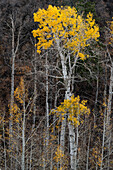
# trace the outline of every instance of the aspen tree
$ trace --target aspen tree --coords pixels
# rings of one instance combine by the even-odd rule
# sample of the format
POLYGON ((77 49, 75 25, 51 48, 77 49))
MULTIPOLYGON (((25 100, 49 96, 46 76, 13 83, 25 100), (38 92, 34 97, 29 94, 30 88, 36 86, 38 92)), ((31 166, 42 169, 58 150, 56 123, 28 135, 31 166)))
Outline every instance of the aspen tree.
POLYGON ((26 112, 25 114, 26 111, 25 106, 25 91, 24 80, 25 79, 21 78, 20 85, 21 86, 17 87, 14 93, 14 95, 17 100, 21 105, 22 103, 22 111, 21 115, 23 116, 21 116, 22 122, 22 158, 21 156, 22 168, 21 166, 22 170, 26 169, 25 168, 25 120, 26 114, 25 116, 26 112))
MULTIPOLYGON (((107 132, 108 144, 107 149, 108 147, 108 162, 106 163, 108 163, 107 167, 108 165, 107 169, 109 170, 110 168, 110 160, 111 144, 111 116, 112 102, 113 96, 112 98, 113 92, 113 61, 112 56, 109 49, 108 50, 108 45, 105 47, 107 47, 106 51, 107 49, 106 53, 109 59, 110 63, 109 67, 110 69, 110 76, 109 91, 108 97, 107 112, 107 132)), ((110 43, 112 47, 113 45, 113 21, 111 21, 110 24, 110 40, 109 45, 110 43)))
MULTIPOLYGON (((26 149, 27 145, 26 144, 26 140, 28 143, 29 139, 29 137, 28 135, 26 139, 26 133, 27 131, 26 126, 26 122, 28 118, 29 114, 28 105, 30 105, 30 101, 28 103, 28 93, 26 88, 25 90, 25 85, 23 77, 21 77, 20 82, 16 89, 15 88, 14 94, 15 100, 13 108, 13 127, 14 125, 13 132, 13 148, 15 152, 15 153, 13 152, 14 155, 13 155, 16 161, 16 169, 20 168, 20 165, 22 170, 26 169, 25 164, 26 149), (26 114, 26 110, 28 111, 26 114), (15 155, 16 153, 16 157, 15 155)), ((30 109, 31 111, 31 105, 29 109, 30 109)), ((32 134, 32 130, 31 128, 31 132, 32 134)))
MULTIPOLYGON (((59 56, 62 68, 62 75, 65 87, 65 99, 70 99, 70 98, 72 94, 71 87, 73 72, 74 68, 75 69, 77 61, 80 60, 85 60, 88 56, 85 52, 85 48, 90 45, 91 40, 96 40, 97 42, 99 35, 99 28, 95 23, 95 19, 94 21, 93 16, 91 13, 87 14, 87 18, 85 19, 80 15, 78 15, 76 10, 73 6, 73 8, 69 7, 57 7, 49 5, 47 9, 47 10, 43 9, 39 9, 35 14, 34 12, 34 22, 38 22, 38 29, 34 30, 33 31, 33 36, 38 38, 38 42, 36 45, 38 54, 39 53, 40 55, 44 50, 54 48, 58 51, 59 56)), ((69 121, 68 124, 69 131, 70 151, 70 165, 72 170, 76 170, 77 164, 76 156, 77 152, 75 144, 75 134, 74 127, 69 121)), ((64 153, 65 135, 66 121, 66 117, 67 113, 66 113, 62 122, 60 144, 62 150, 64 153)))
MULTIPOLYGON (((10 111, 10 115, 9 128, 10 132, 9 130, 10 140, 10 145, 9 143, 10 147, 9 145, 10 149, 12 146, 11 147, 12 143, 12 139, 13 129, 12 131, 13 127, 12 120, 13 113, 14 97, 14 82, 15 66, 15 60, 19 45, 19 42, 21 30, 21 25, 18 32, 18 36, 16 44, 15 41, 15 24, 13 16, 10 16, 11 24, 12 40, 12 57, 11 55, 12 59, 11 57, 12 61, 12 65, 11 70, 12 68, 11 77, 11 96, 10 111)), ((11 158, 11 170, 12 168, 12 156, 11 158)))
MULTIPOLYGON (((75 127, 76 129, 76 150, 78 150, 78 137, 79 133, 78 128, 80 124, 83 124, 84 120, 84 116, 87 115, 89 116, 90 112, 91 111, 87 108, 86 103, 88 102, 84 100, 80 101, 80 97, 78 96, 74 98, 74 95, 73 97, 72 95, 70 99, 65 99, 64 102, 62 102, 60 106, 55 109, 57 110, 53 110, 53 113, 57 116, 59 120, 57 121, 61 122, 65 119, 65 115, 67 112, 68 116, 68 123, 69 123, 75 127)), ((61 149, 60 147, 60 149, 61 157, 59 156, 61 160, 62 164, 61 162, 61 167, 59 168, 63 168, 64 161, 63 163, 61 158, 62 158, 64 154, 61 149)), ((77 159, 77 151, 76 153, 75 162, 77 159)))
MULTIPOLYGON (((37 65, 36 61, 37 57, 36 47, 35 46, 34 53, 34 95, 33 104, 34 102, 33 111, 33 120, 32 131, 32 133, 35 128, 36 120, 36 106, 37 92, 37 65)), ((32 148, 33 144, 33 139, 31 139, 31 145, 30 158, 30 162, 29 169, 31 170, 32 165, 33 153, 33 146, 32 148)), ((36 40, 35 41, 36 43, 36 40)))

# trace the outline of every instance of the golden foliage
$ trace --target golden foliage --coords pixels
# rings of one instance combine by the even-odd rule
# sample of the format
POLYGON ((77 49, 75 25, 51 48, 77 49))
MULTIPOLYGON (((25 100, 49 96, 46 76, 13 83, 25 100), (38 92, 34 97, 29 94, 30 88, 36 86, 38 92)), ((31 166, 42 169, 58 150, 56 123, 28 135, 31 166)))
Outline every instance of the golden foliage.
POLYGON ((57 163, 61 161, 59 160, 64 157, 64 155, 61 149, 60 150, 60 146, 58 146, 56 151, 55 154, 54 159, 57 163))
POLYGON ((22 77, 21 76, 20 84, 16 89, 14 92, 14 95, 17 100, 22 104, 24 101, 23 102, 24 89, 24 81, 22 77))
POLYGON ((96 147, 92 149, 92 155, 93 159, 91 158, 90 158, 92 163, 95 161, 98 166, 100 167, 101 165, 102 160, 101 159, 101 155, 99 151, 99 148, 96 147))
MULTIPOLYGON (((36 43, 37 48, 37 52, 40 54, 42 49, 48 49, 48 48, 57 44, 57 40, 61 41, 60 42, 60 44, 62 44, 64 48, 68 48, 70 50, 75 54, 79 52, 81 47, 81 49, 83 49, 87 46, 89 46, 89 40, 94 39, 97 41, 97 40, 99 36, 99 27, 95 24, 95 20, 93 19, 93 15, 90 13, 88 14, 86 19, 85 19, 80 15, 78 15, 76 10, 74 7, 72 8, 68 6, 66 7, 58 7, 49 5, 47 9, 48 10, 43 9, 39 9, 35 14, 34 12, 34 22, 37 22, 38 24, 38 29, 32 31, 34 37, 37 37, 38 41, 37 45, 36 43)), ((79 53, 80 60, 81 59, 85 60, 84 59, 84 54, 79 53)), ((77 56, 78 58, 78 55, 76 55, 77 56)))
MULTIPOLYGON (((60 166, 59 170, 67 169, 68 161, 66 155, 65 156, 63 152, 60 148, 60 146, 58 146, 56 150, 55 155, 53 158, 54 160, 57 164, 60 163, 63 165, 61 166, 60 166)), ((54 168, 55 169, 57 170, 57 168, 55 165, 54 168)))
MULTIPOLYGON (((111 35, 111 42, 113 42, 113 22, 112 20, 110 24, 112 25, 110 25, 111 33, 110 31, 111 35)), ((112 18, 113 20, 113 17, 112 18)))
POLYGON ((52 111, 53 114, 56 114, 57 117, 59 117, 59 121, 62 121, 64 118, 67 113, 68 115, 68 121, 70 121, 74 126, 78 126, 83 123, 83 121, 82 117, 84 117, 84 115, 88 115, 90 114, 90 110, 88 109, 86 105, 87 101, 86 100, 82 100, 80 103, 80 97, 78 96, 74 98, 74 94, 72 97, 71 95, 71 99, 67 99, 67 101, 65 98, 64 103, 63 101, 59 107, 57 107, 57 109, 52 111), (80 117, 81 115, 81 119, 80 117))
MULTIPOLYGON (((111 25, 110 26, 111 30, 111 34, 113 34, 113 21, 111 21, 111 25)), ((112 18, 113 20, 113 17, 112 18)))
POLYGON ((21 118, 23 111, 23 106, 21 109, 19 105, 18 107, 18 103, 22 105, 25 101, 24 100, 24 95, 27 95, 27 93, 25 94, 24 80, 22 76, 20 80, 19 87, 18 85, 14 92, 14 96, 17 102, 15 102, 13 103, 13 107, 11 108, 13 113, 12 117, 9 118, 12 119, 14 122, 19 123, 20 120, 21 122, 21 118))

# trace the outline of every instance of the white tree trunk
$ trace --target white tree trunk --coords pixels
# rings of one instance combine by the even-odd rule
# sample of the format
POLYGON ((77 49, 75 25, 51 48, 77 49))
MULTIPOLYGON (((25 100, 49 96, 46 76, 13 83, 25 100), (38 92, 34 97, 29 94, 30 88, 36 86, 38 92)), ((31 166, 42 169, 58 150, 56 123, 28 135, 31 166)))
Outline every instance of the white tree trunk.
POLYGON ((87 154, 86 165, 86 170, 88 170, 89 160, 89 148, 90 144, 91 134, 89 134, 89 138, 87 150, 87 154))
POLYGON ((77 149, 76 151, 77 147, 77 145, 76 147, 77 143, 76 144, 75 146, 75 137, 74 126, 70 123, 72 122, 68 122, 69 131, 69 135, 70 149, 70 160, 71 170, 76 170, 76 155, 77 149))
POLYGON ((53 170, 53 148, 51 148, 51 161, 50 166, 50 170, 53 170))
POLYGON ((5 129, 4 125, 5 119, 4 121, 5 117, 5 113, 4 113, 3 126, 3 134, 4 146, 4 158, 5 164, 4 162, 5 166, 4 164, 5 168, 5 170, 7 170, 7 164, 6 151, 6 147, 5 134, 5 129))
POLYGON ((109 56, 111 63, 110 70, 111 74, 110 77, 109 92, 108 100, 107 113, 107 132, 108 144, 107 149, 108 147, 108 168, 107 169, 109 170, 110 166, 109 163, 110 165, 110 159, 109 161, 110 156, 110 152, 111 138, 111 129, 110 124, 111 126, 110 121, 111 109, 112 101, 112 97, 113 91, 112 93, 113 87, 113 64, 112 59, 108 50, 107 48, 107 52, 109 56))
POLYGON ((49 138, 49 110, 48 97, 49 90, 48 87, 48 64, 47 53, 46 56, 46 119, 47 133, 46 142, 46 146, 48 146, 49 138))
POLYGON ((12 66, 11 81, 11 98, 10 109, 10 113, 9 128, 9 135, 10 139, 9 146, 11 154, 11 158, 10 163, 11 161, 10 168, 12 170, 12 150, 11 152, 12 148, 12 142, 13 128, 12 129, 13 124, 12 119, 13 115, 13 111, 14 97, 14 76, 15 64, 15 60, 16 54, 18 50, 19 44, 19 40, 20 36, 21 26, 19 29, 18 36, 16 44, 16 49, 15 46, 15 29, 14 20, 12 16, 10 17, 11 21, 11 23, 12 29, 11 27, 12 35, 12 59, 11 57, 12 66))
POLYGON ((10 113, 9 128, 9 133, 10 141, 9 145, 11 157, 10 163, 11 161, 10 166, 11 170, 12 170, 12 138, 13 132, 12 128, 13 124, 12 119, 13 115, 13 111, 14 97, 14 76, 15 62, 15 57, 14 42, 14 33, 15 27, 14 26, 14 22, 13 18, 11 18, 12 28, 12 66, 11 81, 11 100, 10 109, 10 113))
MULTIPOLYGON (((100 170, 104 169, 103 168, 103 165, 104 153, 105 142, 106 130, 106 113, 107 109, 105 105, 104 114, 103 127, 103 133, 102 144, 102 148, 101 159, 101 163, 100 170)), ((104 101, 106 105, 106 86, 105 84, 104 97, 105 101, 104 101)))
POLYGON ((113 81, 113 62, 110 68, 111 73, 110 78, 109 92, 108 102, 107 115, 107 123, 109 126, 110 121, 111 109, 112 99, 112 95, 113 81))
POLYGON ((36 105, 37 91, 37 62, 36 64, 37 56, 37 52, 35 47, 34 63, 34 109, 33 122, 33 129, 35 126, 36 112, 36 105))
MULTIPOLYGON (((71 67, 70 54, 67 55, 69 60, 69 70, 67 67, 67 63, 65 55, 63 55, 62 50, 60 47, 60 44, 59 39, 56 39, 56 42, 58 50, 61 60, 62 70, 63 78, 65 86, 66 91, 65 92, 65 99, 70 99, 71 95, 71 88, 70 90, 71 83, 72 73, 73 75, 72 67, 74 70, 77 61, 77 57, 76 56, 74 62, 71 67)), ((70 150, 70 162, 71 170, 76 170, 77 156, 78 139, 78 130, 77 133, 76 146, 75 143, 75 136, 74 125, 71 124, 71 122, 68 122, 69 134, 70 150)), ((60 143, 60 148, 64 154, 65 137, 66 121, 66 114, 65 117, 63 121, 62 122, 61 130, 60 143)), ((60 161, 60 166, 62 169, 62 164, 61 166, 62 161, 60 161)))
MULTIPOLYGON (((71 124, 71 122, 68 122, 69 134, 70 151, 70 162, 71 170, 76 170, 76 166, 77 160, 76 161, 77 156, 78 140, 78 129, 77 132, 76 146, 75 143, 75 136, 74 125, 71 124)), ((63 73, 65 73, 65 76, 63 76, 67 78, 65 79, 64 80, 66 86, 67 86, 65 94, 65 98, 68 99, 70 99, 71 95, 70 84, 71 86, 71 76, 67 76, 67 74, 65 66, 63 66, 61 67, 65 69, 63 73)), ((66 122, 66 116, 68 115, 65 115, 65 118, 62 123, 61 133, 60 144, 63 149, 62 149, 64 153, 65 138, 65 134, 66 122)), ((62 64, 64 64, 63 61, 62 59, 62 64)))
POLYGON ((31 144, 30 157, 30 161, 29 170, 33 169, 32 168, 32 155, 33 153, 32 148, 33 144, 33 140, 31 138, 31 144))
MULTIPOLYGON (((37 91, 37 61, 36 63, 37 59, 37 52, 35 47, 34 56, 34 99, 33 103, 34 101, 33 112, 33 120, 32 131, 32 133, 35 127, 36 117, 36 105, 37 91)), ((31 143, 30 158, 30 162, 29 169, 31 170, 32 164, 33 150, 32 152, 33 147, 32 149, 33 143, 33 139, 31 139, 31 143)), ((36 39, 35 42, 36 44, 36 39)))
POLYGON ((25 170, 25 118, 26 116, 25 113, 26 115, 25 111, 26 113, 25 108, 25 86, 24 88, 23 101, 23 115, 22 128, 22 170, 25 170))

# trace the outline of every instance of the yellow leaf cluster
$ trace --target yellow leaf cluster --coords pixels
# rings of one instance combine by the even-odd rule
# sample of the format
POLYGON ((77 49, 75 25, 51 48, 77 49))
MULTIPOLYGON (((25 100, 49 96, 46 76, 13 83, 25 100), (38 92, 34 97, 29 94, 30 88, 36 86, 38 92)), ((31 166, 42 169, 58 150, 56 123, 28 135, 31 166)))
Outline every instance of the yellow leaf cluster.
POLYGON ((54 159, 57 163, 61 160, 60 159, 64 157, 64 155, 61 149, 60 150, 60 146, 58 146, 56 151, 55 154, 54 159))
MULTIPOLYGON (((110 24, 111 33, 110 31, 111 35, 111 44, 113 41, 113 21, 111 21, 111 26, 110 24)), ((113 20, 113 17, 112 18, 113 20)))
MULTIPOLYGON (((21 117, 23 112, 23 107, 20 107, 22 103, 23 104, 25 101, 24 101, 24 95, 27 95, 25 94, 25 89, 24 88, 26 88, 24 87, 24 79, 21 76, 20 83, 19 83, 19 86, 17 86, 17 88, 15 89, 15 91, 14 91, 14 96, 16 100, 16 102, 14 102, 12 108, 9 109, 10 112, 10 109, 12 110, 12 112, 13 113, 12 116, 9 118, 14 121, 13 122, 19 123, 20 120, 21 120, 21 117), (19 105, 18 105, 19 104, 19 105)), ((27 90, 26 90, 27 91, 27 90)))
MULTIPOLYGON (((16 103, 14 103, 12 108, 11 109, 13 113, 13 114, 10 118, 10 120, 13 120, 13 122, 19 123, 20 118, 22 114, 20 110, 20 109, 16 103)), ((10 109, 9 110, 10 112, 10 109)))
MULTIPOLYGON (((95 24, 95 20, 93 19, 93 15, 90 13, 88 14, 86 19, 85 19, 80 15, 78 15, 76 10, 74 7, 72 8, 68 6, 66 7, 58 7, 49 5, 47 9, 48 10, 43 9, 39 9, 35 14, 34 12, 34 22, 37 22, 38 24, 38 29, 32 31, 34 37, 37 37, 38 41, 37 45, 36 43, 38 53, 41 53, 42 49, 47 49, 56 44, 56 40, 59 39, 64 48, 67 48, 73 51, 73 53, 76 53, 81 49, 79 48, 84 49, 85 47, 91 45, 87 42, 89 42, 89 40, 94 39, 97 41, 97 40, 99 36, 99 27, 95 24)), ((79 55, 80 57, 80 59, 84 59, 84 57, 79 55)))
POLYGON ((24 101, 23 102, 24 89, 24 82, 23 78, 21 78, 19 86, 18 86, 14 92, 14 95, 17 100, 22 104, 24 101))
POLYGON ((92 151, 92 155, 94 158, 94 159, 98 160, 96 162, 98 166, 101 166, 101 161, 102 163, 101 156, 102 156, 99 151, 97 147, 95 148, 93 148, 92 151))
POLYGON ((78 54, 82 61, 83 60, 85 59, 85 55, 81 53, 78 53, 78 54))
MULTIPOLYGON (((113 21, 111 21, 111 25, 110 26, 111 30, 111 34, 113 34, 113 21)), ((112 18, 113 20, 113 17, 112 18)))
POLYGON ((73 125, 77 126, 83 123, 83 119, 81 118, 80 117, 80 116, 89 115, 90 113, 90 109, 88 109, 86 105, 87 101, 86 100, 82 100, 80 103, 80 98, 78 95, 77 97, 71 96, 71 98, 69 99, 63 101, 65 102, 62 102, 60 106, 56 108, 58 109, 54 110, 54 115, 56 112, 56 116, 60 118, 61 116, 61 121, 63 120, 66 114, 68 114, 68 121, 70 121, 73 125), (78 118, 79 117, 79 120, 78 118))
POLYGON ((58 168, 57 166, 60 161, 61 165, 59 169, 62 170, 67 169, 68 161, 67 157, 63 152, 60 147, 61 146, 57 146, 56 153, 55 151, 55 156, 53 158, 56 163, 56 166, 54 166, 54 169, 58 169, 58 168))

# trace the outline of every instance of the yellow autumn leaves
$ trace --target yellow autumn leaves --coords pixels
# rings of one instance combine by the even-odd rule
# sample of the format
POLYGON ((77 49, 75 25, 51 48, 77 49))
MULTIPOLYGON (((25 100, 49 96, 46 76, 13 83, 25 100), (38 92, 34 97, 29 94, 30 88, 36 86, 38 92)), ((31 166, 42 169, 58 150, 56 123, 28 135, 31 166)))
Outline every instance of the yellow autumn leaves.
MULTIPOLYGON (((111 34, 113 34, 113 21, 111 21, 110 30, 111 28, 111 34)), ((112 18, 113 20, 113 17, 112 18)))
MULTIPOLYGON (((56 150, 54 158, 53 157, 54 160, 57 164, 58 166, 59 162, 62 166, 59 167, 59 169, 60 170, 68 169, 67 168, 68 161, 67 157, 63 152, 60 147, 59 145, 56 150)), ((54 166, 54 170, 57 170, 58 168, 57 166, 54 166)))
POLYGON ((56 114, 56 116, 60 118, 59 119, 61 122, 65 117, 66 113, 68 116, 68 121, 72 123, 75 126, 81 125, 79 124, 84 122, 83 121, 84 115, 89 115, 90 113, 90 111, 86 105, 87 101, 85 100, 80 101, 80 97, 78 95, 77 97, 71 96, 71 98, 69 99, 65 99, 64 102, 62 102, 60 106, 55 109, 57 110, 53 110, 52 113, 56 114))
MULTIPOLYGON (((27 95, 25 94, 24 83, 24 79, 21 77, 19 85, 15 90, 14 92, 14 96, 16 100, 16 102, 17 100, 20 105, 21 105, 25 102, 24 99, 24 95, 27 95)), ((12 117, 11 118, 14 122, 18 123, 21 118, 23 110, 24 109, 19 109, 21 108, 17 106, 19 105, 15 102, 13 104, 13 108, 11 108, 13 113, 12 117)))
MULTIPOLYGON (((111 32, 110 30, 111 38, 110 40, 111 40, 110 44, 112 44, 113 42, 113 20, 110 22, 110 28, 111 32)), ((113 19, 113 17, 111 18, 113 19)))
POLYGON ((23 102, 24 89, 24 82, 23 78, 21 78, 20 83, 20 85, 15 89, 14 94, 15 98, 22 104, 24 101, 23 102))
MULTIPOLYGON (((59 39, 60 43, 62 44, 64 48, 66 48, 70 49, 73 53, 77 53, 80 52, 80 48, 83 49, 87 46, 91 44, 88 43, 89 40, 94 39, 97 41, 97 40, 99 36, 99 27, 95 24, 95 20, 93 19, 93 15, 90 13, 88 14, 86 19, 85 19, 80 15, 78 15, 76 10, 74 7, 72 8, 68 6, 69 7, 57 7, 49 5, 47 9, 48 10, 43 9, 39 9, 35 14, 34 12, 34 22, 37 22, 38 26, 38 29, 32 31, 34 37, 37 37, 38 41, 37 45, 36 43, 38 53, 41 53, 42 49, 47 49, 50 47, 55 45, 56 44, 56 40, 59 39)), ((82 59, 85 57, 81 57, 79 54, 80 59, 82 59)))

